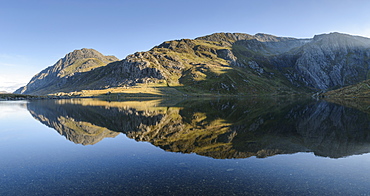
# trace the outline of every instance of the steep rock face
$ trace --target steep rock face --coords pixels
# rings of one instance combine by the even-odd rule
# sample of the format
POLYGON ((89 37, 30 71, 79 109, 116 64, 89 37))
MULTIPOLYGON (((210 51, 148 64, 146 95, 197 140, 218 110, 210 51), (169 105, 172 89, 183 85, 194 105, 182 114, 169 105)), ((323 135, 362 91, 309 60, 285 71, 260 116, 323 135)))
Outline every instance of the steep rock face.
POLYGON ((54 65, 47 68, 42 71, 34 76, 28 84, 24 87, 22 87, 13 93, 22 94, 47 94, 51 92, 56 92, 62 89, 70 86, 69 78, 74 76, 76 74, 88 72, 99 67, 106 66, 108 63, 119 60, 113 56, 105 56, 97 51, 92 49, 87 49, 85 48, 80 50, 76 50, 68 54, 63 58, 57 61, 54 65))
POLYGON ((293 51, 288 54, 284 54, 283 58, 278 58, 274 63, 278 66, 284 65, 293 68, 293 71, 288 71, 286 75, 291 81, 298 81, 316 89, 323 90, 331 89, 345 86, 357 83, 368 78, 370 58, 370 39, 361 37, 352 36, 344 34, 334 33, 315 36, 312 41, 293 51))

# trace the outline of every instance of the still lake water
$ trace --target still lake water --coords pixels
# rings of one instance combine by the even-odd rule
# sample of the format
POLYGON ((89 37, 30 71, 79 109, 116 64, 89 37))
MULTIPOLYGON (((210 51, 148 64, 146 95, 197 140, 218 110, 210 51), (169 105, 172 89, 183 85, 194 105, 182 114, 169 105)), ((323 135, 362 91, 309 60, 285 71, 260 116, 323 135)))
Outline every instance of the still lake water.
POLYGON ((353 108, 323 101, 279 99, 263 100, 253 99, 163 100, 141 100, 109 101, 94 99, 74 99, 70 100, 12 101, 0 101, 0 195, 249 195, 370 195, 370 123, 369 114, 353 108))

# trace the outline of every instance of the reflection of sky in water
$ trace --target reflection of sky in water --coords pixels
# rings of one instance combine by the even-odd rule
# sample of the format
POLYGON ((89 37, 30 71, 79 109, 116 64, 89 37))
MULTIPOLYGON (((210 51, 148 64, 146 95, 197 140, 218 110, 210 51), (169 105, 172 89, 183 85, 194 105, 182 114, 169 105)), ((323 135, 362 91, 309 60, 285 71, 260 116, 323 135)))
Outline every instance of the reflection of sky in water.
POLYGON ((24 111, 27 111, 26 105, 27 102, 23 101, 0 101, 0 119, 6 118, 6 117, 15 113, 19 115, 29 115, 28 112, 25 113, 24 111))
POLYGON ((192 195, 196 194, 200 195, 261 194, 283 195, 292 194, 304 195, 311 194, 331 194, 354 195, 370 193, 370 154, 350 156, 346 158, 334 159, 317 157, 310 153, 298 153, 291 155, 278 155, 262 159, 253 157, 245 159, 229 159, 223 160, 190 154, 186 154, 167 152, 146 142, 137 142, 121 134, 114 138, 106 138, 94 145, 83 146, 74 144, 58 134, 52 129, 33 119, 26 109, 13 111, 12 107, 7 106, 4 108, 10 108, 0 120, 0 195, 22 195, 39 193, 43 195, 68 194, 98 194, 163 195, 192 195))

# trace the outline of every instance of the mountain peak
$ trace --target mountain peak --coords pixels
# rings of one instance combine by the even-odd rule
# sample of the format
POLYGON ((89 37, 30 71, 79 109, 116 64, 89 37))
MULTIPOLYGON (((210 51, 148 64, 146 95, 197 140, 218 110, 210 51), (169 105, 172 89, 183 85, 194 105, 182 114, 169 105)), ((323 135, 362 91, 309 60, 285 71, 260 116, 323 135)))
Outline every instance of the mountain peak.
POLYGON ((262 33, 258 33, 254 35, 247 34, 241 33, 213 33, 213 34, 200 37, 199 37, 195 39, 202 40, 218 42, 222 42, 221 41, 230 43, 231 44, 237 41, 245 40, 249 40, 256 39, 257 41, 264 42, 276 42, 292 40, 297 40, 296 38, 284 37, 280 37, 273 35, 262 33))
POLYGON ((202 40, 218 42, 224 41, 225 42, 232 43, 236 42, 236 41, 253 39, 254 38, 252 35, 241 33, 213 33, 213 34, 200 37, 196 38, 196 40, 202 40))
POLYGON ((355 37, 354 36, 342 33, 336 32, 332 32, 328 33, 325 33, 317 35, 315 35, 313 39, 315 40, 322 39, 337 38, 343 38, 347 37, 347 38, 351 37, 355 37))
MULTIPOLYGON (((67 54, 63 59, 64 61, 80 59, 89 58, 95 58, 106 61, 104 60, 107 57, 105 56, 99 52, 94 49, 82 48, 83 49, 75 50, 67 54)), ((117 58, 116 60, 118 60, 117 58)))
POLYGON ((57 62, 57 65, 53 65, 57 68, 60 67, 61 70, 72 65, 76 65, 76 61, 79 65, 78 61, 84 60, 82 61, 84 61, 88 59, 98 61, 93 64, 105 64, 109 63, 113 61, 118 61, 119 59, 114 56, 105 56, 99 52, 94 49, 82 48, 83 49, 75 50, 67 54, 64 58, 60 59, 61 60, 57 62))
POLYGON ((80 56, 82 55, 87 56, 91 56, 89 57, 96 56, 103 56, 102 54, 94 49, 83 48, 81 49, 77 49, 67 54, 67 55, 80 56))
POLYGON ((262 42, 276 42, 292 40, 297 40, 296 38, 286 37, 280 37, 273 35, 262 33, 258 33, 253 36, 259 41, 262 42))
POLYGON ((359 48, 357 47, 364 48, 368 48, 370 44, 370 39, 365 37, 357 36, 355 36, 347 34, 335 32, 330 32, 332 33, 325 34, 315 35, 313 39, 314 43, 320 43, 324 46, 326 47, 331 46, 337 48, 339 47, 344 48, 359 48))
POLYGON ((315 35, 313 39, 315 40, 326 39, 331 39, 331 41, 336 40, 350 39, 359 40, 359 39, 366 40, 370 40, 370 39, 365 37, 352 35, 343 33, 335 32, 329 32, 331 33, 327 33, 316 35, 315 35))
POLYGON ((105 66, 109 63, 120 60, 114 56, 105 56, 99 52, 93 49, 82 48, 69 53, 59 60, 53 65, 43 70, 39 73, 35 75, 27 85, 15 91, 15 93, 22 93, 24 94, 36 92, 39 94, 44 94, 41 92, 47 91, 51 91, 59 88, 61 84, 67 83, 67 79, 72 76, 78 73, 88 72, 97 68, 105 66))

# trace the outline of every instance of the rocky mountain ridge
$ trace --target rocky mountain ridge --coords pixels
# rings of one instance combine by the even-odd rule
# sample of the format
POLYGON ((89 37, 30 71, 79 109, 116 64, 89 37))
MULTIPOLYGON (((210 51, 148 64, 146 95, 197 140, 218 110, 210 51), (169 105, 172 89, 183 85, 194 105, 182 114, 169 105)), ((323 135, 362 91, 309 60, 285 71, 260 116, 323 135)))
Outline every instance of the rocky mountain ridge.
POLYGON ((137 52, 120 61, 113 57, 105 57, 95 51, 87 49, 77 50, 60 60, 54 65, 44 70, 35 76, 28 85, 16 91, 16 93, 31 94, 54 94, 60 92, 67 92, 89 90, 96 90, 118 88, 123 92, 128 88, 141 87, 162 89, 165 96, 165 89, 171 88, 184 94, 217 94, 240 95, 277 95, 318 92, 316 91, 324 91, 358 83, 369 78, 370 50, 370 39, 362 37, 336 33, 317 35, 310 39, 300 39, 262 34, 253 35, 238 33, 217 33, 193 39, 186 39, 166 41, 146 52, 137 52), (74 55, 79 52, 84 55, 74 55))

